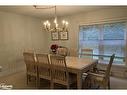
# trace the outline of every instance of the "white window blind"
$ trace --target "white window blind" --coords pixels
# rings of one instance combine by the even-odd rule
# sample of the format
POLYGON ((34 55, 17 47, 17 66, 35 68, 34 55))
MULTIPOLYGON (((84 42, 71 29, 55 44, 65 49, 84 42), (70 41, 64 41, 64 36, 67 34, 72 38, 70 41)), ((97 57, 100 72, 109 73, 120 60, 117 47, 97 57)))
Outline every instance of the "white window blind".
POLYGON ((116 57, 115 58, 114 63, 117 64, 122 64, 126 62, 124 62, 125 60, 125 50, 126 36, 125 38, 126 30, 126 23, 124 22, 119 22, 115 23, 100 24, 96 25, 84 25, 80 26, 79 39, 79 52, 80 54, 80 49, 83 48, 89 48, 93 49, 93 58, 98 59, 105 60, 109 60, 110 56, 114 53, 116 57))

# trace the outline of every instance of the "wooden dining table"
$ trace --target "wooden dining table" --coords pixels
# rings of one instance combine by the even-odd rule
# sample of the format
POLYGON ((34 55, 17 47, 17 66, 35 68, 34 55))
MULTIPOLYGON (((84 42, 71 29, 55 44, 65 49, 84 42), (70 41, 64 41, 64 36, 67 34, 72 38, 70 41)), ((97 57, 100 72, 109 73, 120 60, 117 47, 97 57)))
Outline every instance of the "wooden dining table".
POLYGON ((73 57, 67 56, 66 58, 66 62, 69 74, 70 73, 72 73, 77 75, 77 88, 80 89, 82 88, 82 74, 88 71, 89 70, 98 63, 98 60, 90 58, 85 58, 73 57))

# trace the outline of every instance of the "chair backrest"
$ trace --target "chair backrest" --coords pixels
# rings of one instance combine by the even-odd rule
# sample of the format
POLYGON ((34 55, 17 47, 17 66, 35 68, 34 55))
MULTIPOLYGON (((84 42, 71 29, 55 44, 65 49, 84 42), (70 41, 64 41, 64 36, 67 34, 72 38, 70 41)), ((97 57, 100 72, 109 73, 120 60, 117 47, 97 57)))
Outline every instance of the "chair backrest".
POLYGON ((66 61, 64 56, 56 55, 51 55, 50 57, 52 70, 52 74, 53 82, 62 84, 67 85, 68 83, 69 76, 68 73, 66 65, 66 61))
POLYGON ((79 57, 88 58, 93 58, 93 49, 87 48, 82 48, 81 51, 81 56, 79 57))
POLYGON ((111 54, 113 55, 110 57, 109 65, 108 63, 107 69, 105 73, 105 77, 108 78, 110 76, 110 72, 113 61, 115 57, 115 54, 111 54))
POLYGON ((63 56, 67 56, 68 54, 68 49, 66 47, 60 46, 59 48, 58 46, 57 53, 58 54, 63 56))
POLYGON ((36 73, 37 71, 35 59, 34 53, 24 52, 23 51, 24 61, 26 65, 27 72, 31 72, 36 73))
POLYGON ((50 80, 51 79, 51 75, 50 64, 48 56, 48 54, 36 54, 37 63, 38 71, 38 75, 42 77, 41 78, 45 79, 49 79, 50 80))
POLYGON ((69 51, 69 56, 79 57, 78 56, 78 50, 74 49, 75 48, 70 48, 69 51))

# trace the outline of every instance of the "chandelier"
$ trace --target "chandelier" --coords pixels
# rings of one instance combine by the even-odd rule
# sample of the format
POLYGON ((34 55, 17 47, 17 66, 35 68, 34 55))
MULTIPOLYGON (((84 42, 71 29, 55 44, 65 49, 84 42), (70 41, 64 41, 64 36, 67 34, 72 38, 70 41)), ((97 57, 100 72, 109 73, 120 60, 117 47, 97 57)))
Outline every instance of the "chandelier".
POLYGON ((59 27, 57 20, 56 6, 49 7, 45 8, 37 8, 37 6, 33 6, 37 9, 49 9, 54 8, 55 10, 54 9, 55 16, 54 21, 54 25, 51 26, 51 23, 48 21, 50 20, 48 20, 43 23, 44 25, 44 29, 49 32, 57 32, 68 31, 67 27, 68 29, 68 22, 66 20, 62 20, 62 27, 59 27), (53 28, 53 26, 54 26, 54 27, 53 28))

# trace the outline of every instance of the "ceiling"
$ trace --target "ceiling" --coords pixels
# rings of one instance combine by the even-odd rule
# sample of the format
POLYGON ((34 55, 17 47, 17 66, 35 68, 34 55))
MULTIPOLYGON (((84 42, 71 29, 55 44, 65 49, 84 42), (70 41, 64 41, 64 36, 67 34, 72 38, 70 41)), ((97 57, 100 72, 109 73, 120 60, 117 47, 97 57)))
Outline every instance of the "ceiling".
MULTIPOLYGON (((34 9, 36 8, 31 5, 27 6, 0 6, 0 11, 4 11, 13 13, 25 15, 37 17, 46 19, 44 18, 50 18, 54 16, 55 14, 55 8, 45 9, 34 9)), ((105 8, 107 7, 97 6, 73 6, 75 5, 71 6, 65 6, 61 5, 63 6, 56 6, 57 17, 58 16, 64 16, 71 15, 83 12, 87 12, 92 11, 99 9, 105 8)), ((36 7, 41 8, 45 8, 50 7, 52 6, 45 6, 47 5, 40 6, 40 5, 36 7)))
MULTIPOLYGON (((11 5, 7 6, 2 6, 1 4, 0 9, 0 11, 10 12, 13 13, 25 15, 36 17, 44 19, 54 17, 55 15, 55 8, 50 8, 48 7, 53 7, 53 4, 52 6, 50 5, 37 5, 37 8, 42 8, 40 9, 36 9, 33 5, 16 5, 18 6, 14 5, 16 6, 11 5), (46 9, 42 9, 43 8, 47 8, 46 9)), ((101 9, 108 8, 126 8, 127 10, 127 6, 94 6, 78 5, 58 5, 57 4, 56 9, 57 16, 66 16, 80 13, 84 12, 83 13, 87 12, 94 11, 101 9)))

